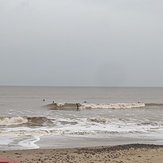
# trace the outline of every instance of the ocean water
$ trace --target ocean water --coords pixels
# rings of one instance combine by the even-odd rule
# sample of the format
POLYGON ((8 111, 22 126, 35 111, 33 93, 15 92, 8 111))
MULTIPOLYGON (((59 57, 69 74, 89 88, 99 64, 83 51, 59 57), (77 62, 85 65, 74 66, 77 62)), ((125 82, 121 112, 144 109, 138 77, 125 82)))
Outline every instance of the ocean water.
POLYGON ((163 144, 163 88, 121 88, 99 87, 10 87, 0 86, 0 149, 21 149, 44 148, 82 147, 84 146, 109 145, 133 143, 163 144))

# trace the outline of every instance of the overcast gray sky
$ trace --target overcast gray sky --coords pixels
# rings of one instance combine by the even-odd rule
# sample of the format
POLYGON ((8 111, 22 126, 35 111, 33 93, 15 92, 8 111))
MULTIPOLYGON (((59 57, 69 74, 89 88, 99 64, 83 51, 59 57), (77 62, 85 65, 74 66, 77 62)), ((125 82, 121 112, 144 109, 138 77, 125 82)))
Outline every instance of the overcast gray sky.
POLYGON ((0 0, 0 85, 6 85, 65 86, 155 86, 163 86, 163 0, 13 0, 0 0))

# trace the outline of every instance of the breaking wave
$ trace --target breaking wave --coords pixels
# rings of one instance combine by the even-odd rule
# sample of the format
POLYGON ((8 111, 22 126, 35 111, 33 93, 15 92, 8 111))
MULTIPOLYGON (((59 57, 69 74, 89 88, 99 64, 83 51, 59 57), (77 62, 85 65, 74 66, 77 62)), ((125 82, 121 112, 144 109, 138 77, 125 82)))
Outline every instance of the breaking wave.
POLYGON ((46 117, 22 117, 18 116, 20 117, 0 117, 0 126, 15 126, 20 125, 18 126, 22 125, 35 126, 40 126, 52 124, 52 120, 51 120, 46 117))
POLYGON ((138 108, 145 107, 145 103, 139 103, 141 102, 135 103, 118 103, 102 104, 96 104, 90 103, 84 102, 86 103, 53 103, 46 105, 49 109, 54 110, 71 110, 88 109, 121 109, 134 108, 138 108))
POLYGON ((145 107, 145 104, 143 103, 119 103, 105 104, 93 104, 85 103, 81 105, 81 108, 85 108, 98 109, 102 108, 103 109, 118 109, 133 108, 138 108, 145 107))
POLYGON ((0 117, 0 126, 5 126, 14 125, 23 124, 28 122, 28 119, 23 117, 0 117))

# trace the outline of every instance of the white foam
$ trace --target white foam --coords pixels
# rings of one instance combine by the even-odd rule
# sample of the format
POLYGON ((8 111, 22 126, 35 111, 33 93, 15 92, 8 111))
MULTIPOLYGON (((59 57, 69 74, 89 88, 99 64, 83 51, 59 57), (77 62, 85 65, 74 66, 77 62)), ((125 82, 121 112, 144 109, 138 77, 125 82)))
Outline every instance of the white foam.
POLYGON ((125 123, 118 121, 120 122, 115 122, 108 124, 100 124, 102 123, 94 124, 97 122, 91 122, 86 125, 68 125, 56 128, 48 128, 50 129, 44 128, 37 128, 33 129, 27 128, 12 129, 4 131, 0 131, 0 136, 20 137, 28 136, 34 136, 38 137, 33 140, 29 140, 30 143, 27 142, 29 141, 22 141, 20 145, 24 146, 25 143, 27 146, 31 145, 32 147, 32 141, 34 147, 34 143, 39 140, 39 137, 44 135, 74 135, 78 136, 85 135, 83 136, 94 135, 99 136, 105 134, 105 135, 110 134, 108 135, 117 134, 126 134, 126 137, 128 134, 132 134, 134 135, 138 133, 144 135, 148 134, 149 138, 152 133, 157 133, 158 135, 162 135, 163 133, 163 127, 157 128, 159 127, 153 127, 152 125, 148 125, 144 126, 145 125, 139 126, 135 123, 125 123))
POLYGON ((26 123, 29 121, 25 118, 23 117, 3 117, 1 118, 0 119, 0 125, 4 126, 15 125, 26 123))
POLYGON ((124 119, 112 117, 114 118, 112 118, 97 116, 98 117, 82 118, 61 118, 55 119, 54 126, 47 126, 34 128, 26 127, 3 128, 0 132, 0 136, 11 135, 16 136, 37 135, 47 135, 52 134, 56 135, 69 134, 74 134, 78 135, 83 134, 94 134, 115 133, 132 133, 145 132, 143 133, 150 132, 148 133, 154 132, 158 132, 163 130, 163 126, 161 122, 154 123, 146 120, 144 121, 149 123, 144 123, 143 124, 144 120, 140 120, 132 118, 124 119))
POLYGON ((36 143, 36 142, 40 140, 40 137, 38 136, 33 136, 32 138, 28 138, 24 140, 20 141, 19 141, 18 145, 19 145, 26 148, 31 149, 31 148, 34 149, 35 147, 35 149, 40 147, 34 143, 36 143))
POLYGON ((5 131, 0 131, 0 135, 2 136, 3 134, 3 136, 7 135, 14 136, 21 136, 36 135, 44 135, 49 134, 49 130, 45 129, 41 129, 37 128, 39 129, 35 129, 25 128, 27 129, 23 128, 25 129, 21 128, 16 128, 18 129, 9 129, 5 131))
POLYGON ((116 109, 131 108, 138 108, 145 107, 145 104, 143 103, 118 103, 104 104, 94 104, 88 103, 84 103, 82 104, 81 104, 80 108, 84 108, 99 109, 116 109))
POLYGON ((56 103, 58 107, 63 106, 66 104, 64 103, 56 103))

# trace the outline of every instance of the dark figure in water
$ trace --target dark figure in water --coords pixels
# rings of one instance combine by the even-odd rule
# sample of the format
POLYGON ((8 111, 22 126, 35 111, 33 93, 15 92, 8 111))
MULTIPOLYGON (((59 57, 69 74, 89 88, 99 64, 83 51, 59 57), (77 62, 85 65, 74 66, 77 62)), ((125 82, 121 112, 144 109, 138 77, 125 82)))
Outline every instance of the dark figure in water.
POLYGON ((79 110, 80 105, 81 104, 77 103, 76 102, 77 110, 79 110))

